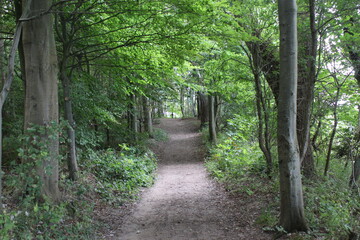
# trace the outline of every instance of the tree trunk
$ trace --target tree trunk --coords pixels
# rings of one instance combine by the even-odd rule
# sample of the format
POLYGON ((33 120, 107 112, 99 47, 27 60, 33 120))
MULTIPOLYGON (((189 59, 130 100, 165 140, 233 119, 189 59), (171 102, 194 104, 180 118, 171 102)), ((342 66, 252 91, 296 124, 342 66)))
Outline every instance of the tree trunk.
MULTIPOLYGON (((30 20, 25 22, 23 28, 23 34, 22 38, 24 51, 25 63, 26 92, 25 99, 25 111, 24 124, 25 130, 33 125, 40 126, 47 128, 53 123, 58 124, 58 101, 57 68, 57 59, 54 35, 53 30, 52 16, 49 14, 41 14, 49 9, 52 3, 50 0, 33 0, 31 4, 30 17, 35 17, 30 20)), ((54 201, 58 201, 60 197, 58 185, 58 168, 59 146, 58 133, 51 134, 48 130, 43 133, 38 132, 34 133, 40 137, 42 143, 46 148, 49 154, 48 158, 36 165, 36 170, 42 184, 40 193, 54 201)))
POLYGON ((78 168, 76 152, 76 143, 75 124, 72 107, 71 92, 71 75, 69 74, 67 69, 68 65, 68 59, 70 56, 71 41, 68 38, 68 33, 66 29, 66 20, 63 15, 60 15, 61 34, 62 46, 62 59, 58 62, 60 62, 60 80, 62 84, 63 88, 64 106, 64 119, 68 122, 67 131, 68 139, 67 143, 68 149, 67 161, 69 173, 69 178, 74 181, 78 178, 78 168))
POLYGON ((205 125, 209 120, 209 104, 207 96, 203 93, 199 92, 198 95, 198 112, 201 122, 201 127, 205 126, 205 125))
MULTIPOLYGON (((1 39, 2 35, 0 32, 0 79, 1 83, 0 87, 2 88, 4 83, 5 83, 5 75, 6 77, 5 70, 5 48, 4 41, 5 40, 1 39)), ((2 122, 3 118, 2 114, 3 104, 1 104, 0 107, 0 211, 1 209, 0 213, 1 215, 3 207, 2 200, 2 174, 3 176, 2 167, 2 122)))
MULTIPOLYGON (((26 89, 25 72, 25 62, 24 51, 22 43, 22 36, 20 36, 20 43, 18 46, 18 53, 20 65, 21 71, 21 80, 23 81, 24 89, 26 89)), ((18 21, 24 14, 23 13, 22 0, 15 0, 14 2, 15 10, 15 14, 18 21)))
POLYGON ((317 140, 320 134, 320 130, 322 125, 322 121, 321 116, 318 121, 318 123, 316 127, 314 135, 312 137, 311 141, 312 147, 315 151, 319 149, 318 148, 317 140))
POLYGON ((143 96, 143 104, 144 120, 144 124, 145 130, 147 133, 148 131, 149 137, 153 137, 152 116, 151 118, 151 107, 149 106, 149 102, 147 97, 145 96, 143 96))
MULTIPOLYGON (((305 31, 301 34, 302 38, 300 38, 301 50, 300 54, 301 56, 299 66, 300 67, 298 83, 298 98, 297 102, 298 106, 298 113, 297 117, 298 131, 297 130, 301 160, 305 176, 313 176, 315 169, 311 143, 310 140, 310 116, 313 97, 313 92, 316 75, 316 68, 315 68, 317 48, 317 32, 315 26, 315 5, 314 0, 309 0, 310 24, 310 32, 306 25, 301 25, 306 27, 305 31)), ((274 96, 276 104, 278 105, 279 91, 279 62, 276 56, 276 48, 272 46, 272 44, 266 41, 258 41, 256 42, 246 42, 253 59, 257 58, 262 72, 274 96)), ((261 39, 260 33, 255 31, 254 30, 253 35, 261 39)))
POLYGON ((137 113, 136 104, 136 96, 135 94, 131 94, 130 99, 131 97, 130 102, 129 108, 130 116, 130 124, 131 130, 133 133, 133 140, 137 141, 138 125, 137 113))
POLYGON ((201 120, 201 104, 200 93, 199 91, 196 95, 196 99, 197 111, 197 119, 200 120, 201 120))
POLYGON ((5 46, 4 39, 1 39, 2 38, 2 34, 0 33, 0 82, 1 89, 5 81, 6 74, 5 65, 6 67, 5 54, 5 46))
POLYGON ((263 94, 261 83, 260 75, 261 71, 261 55, 258 43, 252 43, 248 42, 247 45, 252 55, 251 67, 254 77, 255 88, 256 96, 256 105, 258 120, 258 138, 259 146, 264 155, 267 164, 267 168, 266 172, 269 177, 272 170, 272 165, 273 165, 272 161, 271 150, 269 127, 269 120, 267 110, 267 108, 263 94))
POLYGON ((180 89, 180 106, 183 119, 184 117, 185 119, 185 104, 184 91, 184 87, 181 86, 180 89))
POLYGON ((305 221, 304 212, 302 186, 300 167, 300 157, 296 131, 296 106, 297 84, 297 13, 296 0, 278 0, 279 13, 280 33, 280 71, 278 117, 278 148, 280 175, 280 224, 287 232, 300 231, 305 231, 308 229, 305 221))
POLYGON ((357 182, 359 178, 360 174, 360 159, 358 155, 357 157, 352 165, 352 172, 350 177, 349 186, 354 189, 357 187, 358 187, 357 182))
POLYGON ((328 172, 330 164, 331 154, 333 143, 337 129, 338 121, 337 114, 337 110, 340 93, 340 88, 338 85, 335 100, 334 108, 333 110, 334 122, 332 130, 329 141, 328 150, 327 148, 326 162, 324 172, 324 176, 326 176, 328 172))
POLYGON ((210 141, 212 144, 216 144, 217 140, 216 126, 215 113, 214 100, 214 96, 210 95, 208 96, 209 108, 209 131, 210 141))
MULTIPOLYGON (((297 134, 299 145, 300 156, 304 175, 311 178, 315 173, 315 170, 313 154, 310 135, 310 123, 311 111, 313 99, 313 95, 316 78, 316 68, 317 46, 317 31, 315 25, 315 0, 309 0, 309 14, 310 30, 307 24, 302 24, 300 28, 299 49, 299 70, 297 94, 297 134)), ((301 16, 304 18, 302 22, 307 22, 307 15, 301 16)))
POLYGON ((64 103, 65 101, 64 107, 65 119, 68 123, 67 129, 68 139, 68 154, 67 159, 69 171, 69 178, 72 180, 76 180, 78 177, 78 169, 76 151, 76 143, 75 126, 75 122, 73 116, 70 85, 70 80, 66 74, 65 66, 61 66, 61 70, 60 77, 63 87, 64 97, 64 103))
POLYGON ((164 114, 163 113, 163 106, 161 102, 158 102, 158 107, 157 116, 158 118, 162 118, 164 114))
POLYGON ((192 113, 193 117, 197 117, 197 110, 196 112, 197 106, 197 100, 196 93, 193 89, 191 93, 192 105, 192 113))
POLYGON ((219 132, 220 131, 221 121, 222 121, 221 117, 221 113, 222 109, 221 108, 221 103, 220 98, 217 94, 214 99, 214 110, 216 127, 216 132, 219 132))

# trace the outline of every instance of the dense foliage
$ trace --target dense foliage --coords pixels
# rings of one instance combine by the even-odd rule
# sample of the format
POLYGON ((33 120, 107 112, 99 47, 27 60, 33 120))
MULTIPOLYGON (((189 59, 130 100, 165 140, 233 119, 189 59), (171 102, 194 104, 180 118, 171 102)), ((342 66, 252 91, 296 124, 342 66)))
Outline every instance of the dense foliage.
MULTIPOLYGON (((26 12, 25 1, 0 1, 0 76, 2 85, 13 76, 12 86, 7 98, 2 97, 2 154, 0 184, 1 193, 0 238, 11 239, 87 239, 94 235, 92 215, 95 199, 114 204, 121 204, 135 198, 139 189, 153 184, 156 161, 154 154, 148 148, 148 139, 166 140, 165 133, 151 127, 158 117, 198 117, 202 124, 204 134, 209 140, 209 155, 205 164, 215 178, 226 183, 230 190, 256 196, 257 192, 269 192, 277 200, 265 207, 258 221, 266 230, 282 230, 278 225, 278 161, 276 131, 279 88, 279 31, 276 1, 261 0, 245 1, 221 0, 109 1, 91 0, 52 1, 40 0, 52 4, 51 8, 40 14, 53 16, 53 31, 57 58, 59 103, 52 106, 59 109, 59 122, 28 126, 25 116, 34 115, 29 108, 24 108, 24 101, 34 98, 27 94, 30 82, 26 75, 23 42, 12 51, 16 29, 31 20, 20 16, 26 12), (55 154, 47 146, 55 140, 59 146, 59 153, 55 160, 59 163, 59 187, 62 197, 55 200, 44 191, 39 169, 50 171, 54 166, 46 165, 55 154), (12 75, 10 56, 15 56, 12 75)), ((344 238, 355 239, 360 235, 359 194, 360 157, 359 109, 360 57, 359 2, 336 0, 332 1, 298 0, 299 63, 297 132, 303 172, 305 213, 310 229, 310 235, 302 237, 344 238)))

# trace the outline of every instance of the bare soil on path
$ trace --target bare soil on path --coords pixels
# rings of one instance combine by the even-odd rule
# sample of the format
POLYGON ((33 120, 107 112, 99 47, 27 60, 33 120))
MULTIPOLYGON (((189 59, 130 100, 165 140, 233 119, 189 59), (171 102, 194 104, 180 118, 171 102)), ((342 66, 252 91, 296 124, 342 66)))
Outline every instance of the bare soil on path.
POLYGON ((116 221, 118 221, 117 229, 112 229, 112 234, 108 235, 105 239, 136 240, 207 240, 272 239, 271 235, 265 233, 254 222, 260 211, 261 204, 248 197, 241 199, 232 197, 218 184, 209 177, 203 164, 205 151, 199 131, 199 122, 194 119, 161 119, 159 127, 167 132, 169 139, 165 142, 155 143, 153 149, 159 158, 159 165, 156 182, 151 188, 145 190, 142 194, 139 201, 134 205, 132 210, 126 216, 122 216, 117 220, 112 219, 111 225, 116 226, 116 221))

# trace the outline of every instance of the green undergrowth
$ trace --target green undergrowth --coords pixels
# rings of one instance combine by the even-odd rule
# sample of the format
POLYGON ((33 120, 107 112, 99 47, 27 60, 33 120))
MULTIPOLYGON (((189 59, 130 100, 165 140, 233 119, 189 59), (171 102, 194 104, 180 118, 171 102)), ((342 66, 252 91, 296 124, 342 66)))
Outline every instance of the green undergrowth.
POLYGON ((7 171, 4 178, 4 196, 3 201, 4 205, 0 217, 0 238, 5 240, 9 239, 92 239, 95 227, 91 217, 93 210, 93 206, 92 202, 93 196, 92 186, 82 174, 77 182, 69 181, 63 172, 60 172, 59 187, 62 193, 61 197, 58 202, 52 202, 41 194, 41 182, 36 173, 35 166, 48 159, 49 155, 47 151, 37 141, 34 137, 29 138, 25 136, 21 139, 25 142, 31 141, 31 144, 24 144, 25 148, 19 148, 19 157, 24 160, 28 159, 25 164, 14 160, 11 164, 11 170, 7 171))
POLYGON ((360 239, 360 195, 357 189, 356 192, 348 186, 349 174, 344 170, 344 166, 341 166, 340 161, 333 161, 335 171, 331 172, 328 177, 324 177, 319 174, 313 179, 303 179, 305 213, 311 230, 310 232, 315 236, 327 239, 360 239))
POLYGON ((249 142, 244 140, 240 134, 229 132, 220 136, 217 146, 210 146, 209 151, 209 155, 206 162, 206 166, 213 177, 222 182, 226 182, 230 185, 243 177, 250 172, 264 174, 266 169, 266 165, 261 152, 258 147, 256 142, 249 142))
POLYGON ((4 176, 3 208, 0 214, 0 239, 4 240, 17 239, 55 239, 59 240, 66 239, 96 239, 96 232, 100 225, 94 218, 97 203, 101 202, 104 205, 120 205, 128 201, 135 199, 140 188, 150 186, 154 180, 154 171, 156 167, 156 159, 153 153, 144 145, 137 147, 131 147, 125 144, 121 144, 116 148, 111 148, 104 150, 96 150, 90 147, 83 150, 79 149, 79 159, 80 169, 79 176, 76 182, 68 180, 65 157, 59 158, 60 163, 59 186, 61 193, 61 199, 55 203, 45 198, 40 196, 41 183, 37 176, 35 169, 36 164, 46 160, 49 155, 46 150, 36 143, 36 139, 24 136, 22 139, 27 147, 18 149, 19 159, 37 159, 26 164, 22 163, 17 159, 10 164, 4 176), (26 144, 26 141, 31 141, 31 144, 26 144))
MULTIPOLYGON (((278 224, 280 200, 279 199, 279 178, 276 164, 270 180, 265 173, 266 166, 261 152, 257 144, 242 138, 241 135, 234 133, 226 133, 219 137, 218 144, 209 147, 209 155, 206 162, 206 166, 211 175, 217 180, 223 183, 228 190, 237 193, 244 194, 255 199, 261 198, 267 196, 273 199, 261 209, 261 214, 255 222, 266 231, 274 231, 279 232, 278 224)), ((351 190, 348 185, 349 177, 349 171, 344 171, 344 163, 334 158, 332 165, 332 170, 328 177, 321 177, 323 166, 319 163, 317 177, 310 179, 303 178, 305 215, 310 229, 308 233, 288 234, 288 239, 359 239, 360 235, 360 196, 358 191, 351 190)))
POLYGON ((152 185, 154 178, 154 172, 156 168, 156 159, 153 153, 149 150, 141 151, 133 147, 122 145, 120 150, 110 149, 99 151, 88 150, 87 154, 90 170, 95 176, 97 180, 97 186, 95 190, 105 199, 110 203, 121 204, 132 199, 136 198, 138 192, 141 187, 146 187, 152 185))

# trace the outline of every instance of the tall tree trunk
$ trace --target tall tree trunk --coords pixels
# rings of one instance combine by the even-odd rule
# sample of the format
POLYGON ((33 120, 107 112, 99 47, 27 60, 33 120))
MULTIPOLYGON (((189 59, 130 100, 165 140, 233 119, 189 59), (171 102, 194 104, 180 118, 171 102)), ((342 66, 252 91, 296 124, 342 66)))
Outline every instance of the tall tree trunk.
POLYGON ((162 118, 164 114, 163 113, 163 105, 159 100, 158 104, 158 108, 157 115, 158 118, 162 118))
POLYGON ((145 96, 143 96, 143 103, 144 121, 145 131, 148 132, 149 136, 149 137, 153 137, 152 116, 151 118, 151 107, 149 106, 149 102, 147 97, 145 96))
POLYGON ((221 101, 219 96, 217 94, 214 98, 214 110, 216 127, 216 132, 219 132, 220 131, 221 121, 221 110, 222 112, 221 105, 221 101))
POLYGON ((78 178, 78 168, 76 152, 76 143, 75 124, 72 107, 71 94, 71 82, 70 77, 67 70, 68 64, 68 59, 70 55, 70 43, 67 38, 68 34, 66 30, 66 21, 63 16, 60 16, 61 27, 62 37, 62 58, 60 61, 60 80, 62 84, 63 88, 64 106, 64 117, 68 124, 67 128, 68 142, 67 141, 68 149, 68 154, 67 159, 69 174, 69 178, 74 181, 78 178))
MULTIPOLYGON (((337 111, 338 103, 340 95, 340 91, 341 85, 337 84, 336 96, 335 97, 334 102, 335 100, 333 111, 334 121, 332 130, 330 136, 327 152, 324 171, 324 176, 326 176, 328 172, 330 166, 330 162, 332 149, 333 143, 337 129, 338 122, 337 111)), ((337 83, 336 77, 334 77, 337 83)))
POLYGON ((210 95, 208 96, 209 108, 209 131, 210 141, 212 144, 216 144, 217 140, 216 126, 215 113, 215 109, 214 104, 215 106, 214 96, 210 95))
POLYGON ((209 120, 209 104, 207 96, 203 93, 202 92, 198 92, 198 112, 201 122, 201 127, 205 126, 205 125, 209 120))
POLYGON ((359 180, 360 172, 360 161, 359 156, 356 156, 356 158, 352 165, 352 170, 349 182, 349 186, 354 189, 360 187, 357 184, 358 178, 359 180))
POLYGON ((137 115, 136 102, 136 96, 135 94, 131 94, 130 99, 129 110, 130 116, 130 124, 131 130, 133 133, 133 140, 137 141, 138 125, 137 115))
MULTIPOLYGON (((53 30, 53 22, 51 14, 41 14, 50 8, 52 1, 48 0, 34 0, 31 2, 30 13, 31 20, 25 22, 23 28, 23 34, 22 38, 24 51, 25 63, 26 92, 25 101, 25 111, 24 124, 25 130, 33 125, 40 126, 47 128, 53 123, 58 124, 58 108, 57 59, 54 35, 53 30)), ((58 133, 51 134, 48 130, 43 133, 38 132, 34 133, 40 137, 42 143, 46 148, 49 154, 48 158, 37 164, 36 170, 42 184, 40 193, 54 201, 58 201, 60 197, 60 192, 58 186, 58 168, 59 146, 58 133)), ((26 0, 23 0, 23 6, 26 6, 26 0)))
POLYGON ((185 119, 185 102, 184 91, 184 87, 182 86, 180 86, 180 106, 183 119, 184 117, 185 119))
POLYGON ((197 117, 197 100, 196 93, 193 89, 191 92, 192 106, 192 113, 193 117, 197 117))
POLYGON ((63 87, 64 95, 64 100, 65 102, 64 107, 65 119, 68 123, 67 131, 68 137, 68 153, 67 160, 69 172, 69 178, 72 180, 76 180, 78 177, 78 168, 76 152, 76 143, 75 126, 75 122, 73 116, 72 106, 70 85, 70 81, 68 77, 66 76, 65 69, 60 70, 62 71, 60 77, 63 87))
POLYGON ((280 82, 278 112, 278 148, 280 175, 280 224, 287 232, 300 231, 304 231, 308 229, 305 221, 303 200, 302 185, 300 167, 300 158, 299 149, 296 132, 296 112, 297 78, 297 11, 296 0, 278 0, 279 13, 280 35, 280 82))
MULTIPOLYGON (((297 130, 301 160, 303 167, 304 173, 307 176, 313 176, 315 169, 311 143, 310 142, 310 116, 313 97, 313 92, 316 75, 316 68, 315 68, 317 48, 317 32, 315 26, 315 5, 314 0, 309 0, 310 24, 310 30, 306 27, 305 31, 301 35, 300 42, 302 51, 300 53, 301 57, 298 84, 298 98, 297 102, 298 106, 298 113, 297 117, 298 131, 297 130)), ((279 62, 276 56, 276 49, 270 42, 264 41, 258 41, 254 42, 245 42, 251 53, 253 60, 257 58, 259 65, 270 88, 275 98, 275 101, 278 105, 279 99, 279 62)), ((260 32, 254 30, 253 35, 261 40, 260 32)))
MULTIPOLYGON (((20 36, 20 42, 18 46, 18 53, 20 65, 21 71, 21 80, 23 81, 24 89, 26 89, 25 72, 25 62, 24 51, 22 43, 22 36, 20 36)), ((19 20, 24 15, 23 13, 22 0, 15 0, 14 2, 16 19, 19 20)), ((25 101, 24 104, 25 106, 25 101)))
POLYGON ((272 169, 272 164, 273 166, 272 160, 270 139, 269 126, 269 120, 267 111, 267 107, 265 101, 261 85, 261 80, 260 76, 261 72, 261 55, 259 45, 258 43, 248 42, 247 45, 251 53, 252 57, 251 66, 254 77, 255 88, 256 96, 256 105, 258 120, 258 138, 259 146, 265 157, 267 165, 267 169, 266 171, 268 176, 270 176, 272 169))
MULTIPOLYGON (((313 99, 313 95, 316 78, 316 67, 317 45, 317 32, 315 24, 315 0, 308 0, 310 30, 307 24, 302 24, 300 28, 299 49, 299 69, 297 95, 297 134, 299 145, 300 156, 304 175, 311 178, 315 173, 315 170, 313 154, 310 135, 310 123, 311 111, 313 99)), ((302 22, 306 23, 307 15, 301 16, 304 18, 302 22)))
POLYGON ((197 113, 197 119, 200 120, 201 120, 201 104, 200 93, 199 91, 196 95, 196 99, 197 113))
POLYGON ((312 137, 311 141, 312 147, 315 151, 319 149, 318 148, 317 140, 320 134, 320 130, 322 125, 322 120, 323 119, 319 118, 318 123, 316 127, 314 135, 312 137))
POLYGON ((2 88, 3 85, 5 81, 6 74, 5 65, 6 67, 5 54, 5 44, 4 39, 1 39, 2 38, 2 34, 0 33, 0 87, 2 88))

